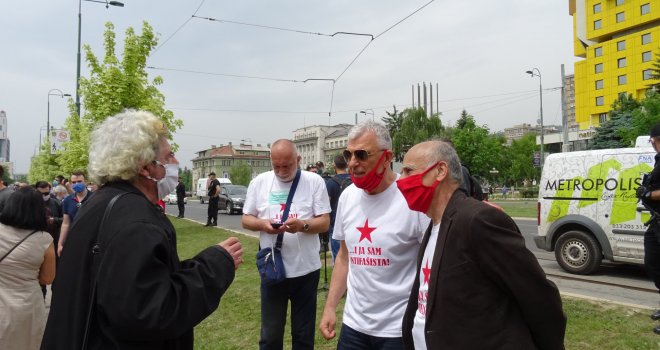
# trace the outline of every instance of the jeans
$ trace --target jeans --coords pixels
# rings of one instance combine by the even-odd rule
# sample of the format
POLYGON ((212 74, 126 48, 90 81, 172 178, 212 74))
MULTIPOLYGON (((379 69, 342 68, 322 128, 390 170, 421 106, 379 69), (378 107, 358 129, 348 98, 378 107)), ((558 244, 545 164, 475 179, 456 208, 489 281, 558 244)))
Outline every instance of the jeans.
POLYGON ((648 274, 653 280, 656 287, 660 292, 660 225, 652 222, 649 228, 645 233, 644 238, 644 248, 645 252, 644 259, 644 265, 648 274))
POLYGON ((208 213, 207 214, 208 218, 207 223, 216 224, 217 224, 218 210, 219 201, 219 197, 209 197, 208 213))
POLYGON ((288 301, 291 300, 291 324, 292 350, 314 349, 314 341, 316 326, 317 291, 320 275, 320 269, 303 276, 288 278, 278 284, 268 287, 261 285, 261 338, 258 345, 261 350, 283 350, 283 343, 287 312, 288 301))
POLYGON ((333 231, 334 227, 330 227, 329 229, 330 247, 332 254, 333 264, 335 260, 340 249, 340 240, 336 240, 332 238, 333 236, 333 231))
POLYGON ((337 348, 339 350, 403 350, 403 344, 402 337, 393 338, 372 336, 359 332, 343 324, 342 326, 337 348))

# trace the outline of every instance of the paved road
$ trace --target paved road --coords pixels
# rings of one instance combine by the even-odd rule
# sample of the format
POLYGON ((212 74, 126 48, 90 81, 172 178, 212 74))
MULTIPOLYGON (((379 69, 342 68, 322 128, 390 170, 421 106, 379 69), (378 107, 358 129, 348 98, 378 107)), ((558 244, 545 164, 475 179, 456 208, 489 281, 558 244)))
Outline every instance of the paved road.
MULTIPOLYGON (((557 276, 567 276, 568 280, 561 277, 548 277, 557 284, 561 293, 600 300, 610 301, 642 308, 657 308, 660 297, 656 294, 609 285, 596 285, 587 282, 571 280, 576 276, 565 273, 556 262, 553 252, 548 252, 537 249, 532 238, 537 234, 536 219, 528 219, 516 218, 515 221, 519 227, 525 239, 527 248, 536 256, 541 266, 548 275, 557 276)), ((590 280, 604 283, 617 284, 639 288, 654 288, 653 284, 640 266, 612 264, 603 264, 602 268, 596 273, 586 277, 590 280)), ((218 222, 220 227, 255 237, 257 236, 254 232, 241 228, 241 215, 230 215, 220 212, 218 216, 218 222)), ((203 224, 206 222, 208 204, 201 204, 197 201, 191 200, 186 207, 186 217, 203 224)), ((168 205, 166 211, 173 215, 177 215, 178 211, 176 205, 168 205)))

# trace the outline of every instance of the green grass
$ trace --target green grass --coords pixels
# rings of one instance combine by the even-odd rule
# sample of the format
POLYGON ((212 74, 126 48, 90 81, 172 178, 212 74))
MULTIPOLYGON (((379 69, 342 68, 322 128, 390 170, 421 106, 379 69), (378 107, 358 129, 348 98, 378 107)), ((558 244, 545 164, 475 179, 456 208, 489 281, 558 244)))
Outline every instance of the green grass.
POLYGON ((502 207, 507 214, 512 217, 537 218, 537 202, 536 198, 531 200, 491 200, 490 202, 498 205, 502 207))
MULTIPOLYGON (((257 240, 251 237, 232 234, 238 236, 244 248, 244 263, 237 271, 235 280, 221 301, 220 308, 195 328, 195 348, 219 350, 230 349, 258 349, 260 318, 259 277, 256 271, 254 256, 257 250, 257 240)), ((656 323, 650 320, 648 310, 639 310, 599 303, 595 303, 563 297, 564 310, 568 318, 568 322, 565 343, 567 349, 660 349, 660 336, 653 334, 651 330, 656 323)), ((191 257, 203 249, 229 237, 230 233, 224 230, 204 227, 186 220, 172 219, 177 230, 179 253, 182 259, 191 257)), ((323 340, 317 329, 315 349, 336 349, 336 339, 329 341, 323 340)), ((325 301, 326 292, 319 292, 317 310, 317 327, 325 301)), ((285 349, 291 349, 288 326, 285 335, 285 349)), ((338 320, 341 320, 342 303, 338 308, 338 320)), ((323 269, 320 276, 323 284, 323 269)), ((339 323, 335 329, 341 329, 339 323)), ((331 271, 327 274, 329 281, 331 271)))

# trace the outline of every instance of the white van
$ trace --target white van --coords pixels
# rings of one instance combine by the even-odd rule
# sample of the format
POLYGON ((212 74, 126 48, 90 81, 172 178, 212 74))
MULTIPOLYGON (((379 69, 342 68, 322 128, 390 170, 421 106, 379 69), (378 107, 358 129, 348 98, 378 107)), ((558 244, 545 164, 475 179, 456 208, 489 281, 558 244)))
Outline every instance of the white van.
MULTIPOLYGON (((197 180, 196 191, 196 195, 200 201, 201 204, 204 204, 208 199, 207 191, 209 178, 201 178, 197 180)), ((232 182, 227 178, 217 178, 217 179, 221 185, 226 184, 232 184, 232 182)))
POLYGON ((557 262, 565 271, 576 274, 590 274, 598 269, 603 258, 613 262, 643 264, 644 255, 643 236, 647 227, 643 225, 650 219, 650 214, 636 199, 636 189, 641 183, 643 174, 648 173, 653 169, 655 152, 648 144, 644 147, 596 150, 551 154, 545 160, 539 188, 538 211, 538 235, 535 239, 536 246, 547 251, 554 251, 557 262))

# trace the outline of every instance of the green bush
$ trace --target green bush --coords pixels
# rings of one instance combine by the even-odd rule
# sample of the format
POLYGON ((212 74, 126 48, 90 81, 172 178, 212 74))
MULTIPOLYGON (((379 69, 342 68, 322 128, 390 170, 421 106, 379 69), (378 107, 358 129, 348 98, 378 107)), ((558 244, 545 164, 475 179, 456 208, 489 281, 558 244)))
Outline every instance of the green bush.
POLYGON ((520 189, 520 193, 523 199, 524 198, 534 198, 538 197, 539 187, 537 186, 527 186, 529 187, 524 187, 520 189))

